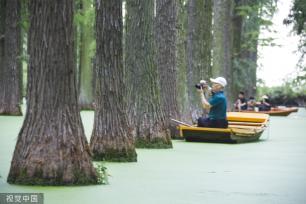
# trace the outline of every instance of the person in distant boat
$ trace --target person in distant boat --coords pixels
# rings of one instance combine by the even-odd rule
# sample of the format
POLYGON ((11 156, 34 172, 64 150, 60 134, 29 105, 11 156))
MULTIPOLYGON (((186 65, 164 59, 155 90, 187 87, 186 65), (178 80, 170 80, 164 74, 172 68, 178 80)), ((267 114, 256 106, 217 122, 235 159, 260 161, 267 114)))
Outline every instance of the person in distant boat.
POLYGON ((254 111, 257 103, 254 97, 252 96, 251 96, 248 101, 248 103, 247 101, 248 105, 247 110, 254 111))
POLYGON ((263 95, 265 96, 262 96, 262 100, 260 102, 258 106, 259 107, 259 111, 270 111, 271 109, 271 105, 269 101, 269 97, 267 95, 263 95))
POLYGON ((201 127, 225 128, 229 127, 228 126, 227 115, 226 116, 227 106, 227 101, 223 91, 225 86, 227 85, 227 82, 225 78, 221 77, 214 78, 216 79, 211 78, 210 81, 212 82, 212 86, 210 90, 211 92, 211 96, 208 100, 203 92, 208 91, 209 87, 207 85, 203 86, 197 87, 198 91, 200 94, 201 101, 203 108, 209 112, 207 117, 202 117, 198 118, 198 126, 201 127))
POLYGON ((247 110, 248 104, 247 105, 247 100, 246 100, 244 92, 240 91, 238 95, 238 98, 234 105, 235 105, 235 110, 238 110, 240 112, 242 110, 247 110))

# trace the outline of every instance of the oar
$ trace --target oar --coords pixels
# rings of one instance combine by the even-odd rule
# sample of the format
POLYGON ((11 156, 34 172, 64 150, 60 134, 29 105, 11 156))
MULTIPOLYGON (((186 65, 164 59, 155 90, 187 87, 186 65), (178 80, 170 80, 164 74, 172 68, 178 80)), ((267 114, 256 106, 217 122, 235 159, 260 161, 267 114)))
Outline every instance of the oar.
POLYGON ((184 125, 189 127, 193 127, 193 126, 184 122, 174 119, 171 118, 171 120, 179 124, 184 125))

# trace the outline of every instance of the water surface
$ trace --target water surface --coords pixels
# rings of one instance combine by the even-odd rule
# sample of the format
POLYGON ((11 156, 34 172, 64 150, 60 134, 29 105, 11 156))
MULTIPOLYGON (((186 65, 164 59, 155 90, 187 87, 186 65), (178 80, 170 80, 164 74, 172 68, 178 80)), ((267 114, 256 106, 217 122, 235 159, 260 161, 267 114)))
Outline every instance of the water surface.
MULTIPOLYGON (((138 163, 105 163, 111 176, 109 179, 110 185, 104 185, 77 187, 41 187, 10 185, 6 183, 6 179, 17 136, 24 117, 14 117, 0 116, 0 176, 0 192, 17 193, 27 192, 44 193, 45 204, 57 204, 61 203, 70 204, 96 203, 107 204, 196 204, 204 203, 211 204, 253 204, 263 203, 290 204, 306 204, 306 113, 305 109, 300 109, 298 113, 294 113, 287 117, 271 117, 270 128, 266 130, 259 142, 242 144, 187 143, 183 141, 174 141, 174 148, 166 150, 137 150, 138 156, 138 163)), ((93 124, 93 112, 82 112, 82 118, 88 140, 93 124)))

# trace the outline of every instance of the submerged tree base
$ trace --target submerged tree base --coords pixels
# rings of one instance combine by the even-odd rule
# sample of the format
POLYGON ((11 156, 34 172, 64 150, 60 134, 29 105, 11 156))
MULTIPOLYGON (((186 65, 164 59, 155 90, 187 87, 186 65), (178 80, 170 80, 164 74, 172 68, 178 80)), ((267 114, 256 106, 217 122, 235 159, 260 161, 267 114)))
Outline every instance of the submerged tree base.
POLYGON ((171 140, 167 140, 163 138, 154 138, 150 140, 145 138, 137 138, 135 142, 136 149, 137 148, 142 148, 159 149, 164 149, 173 148, 173 146, 171 140))
POLYGON ((93 104, 79 104, 80 110, 85 111, 90 111, 95 110, 95 108, 93 104))
MULTIPOLYGON (((7 179, 7 182, 11 184, 24 185, 28 185, 49 186, 72 186, 91 185, 102 184, 102 183, 96 175, 89 176, 82 172, 78 171, 77 170, 73 172, 73 179, 66 179, 61 175, 57 177, 44 177, 42 172, 37 172, 32 176, 27 175, 27 171, 26 169, 22 169, 18 172, 17 173, 16 171, 14 175, 10 174, 7 179)), ((95 173, 100 176, 98 172, 95 173)))
POLYGON ((179 131, 177 128, 177 126, 172 126, 168 129, 170 129, 171 138, 174 139, 182 139, 184 138, 180 136, 180 132, 179 131))
POLYGON ((22 113, 20 105, 19 107, 11 108, 0 108, 0 115, 11 116, 22 116, 22 113))
POLYGON ((137 154, 135 150, 136 149, 124 150, 120 150, 108 149, 102 152, 99 152, 95 150, 93 150, 93 160, 96 161, 102 161, 119 162, 136 162, 137 160, 137 154))

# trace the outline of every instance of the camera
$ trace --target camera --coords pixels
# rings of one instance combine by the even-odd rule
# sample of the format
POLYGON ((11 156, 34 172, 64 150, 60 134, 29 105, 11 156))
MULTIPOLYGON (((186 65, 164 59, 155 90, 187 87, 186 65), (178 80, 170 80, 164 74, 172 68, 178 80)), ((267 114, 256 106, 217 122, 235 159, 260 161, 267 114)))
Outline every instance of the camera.
POLYGON ((201 80, 200 83, 196 84, 195 87, 195 88, 199 89, 203 89, 207 87, 207 84, 205 80, 201 80))
POLYGON ((205 87, 203 85, 199 83, 200 84, 196 84, 195 87, 195 88, 199 89, 203 88, 202 89, 205 87))

